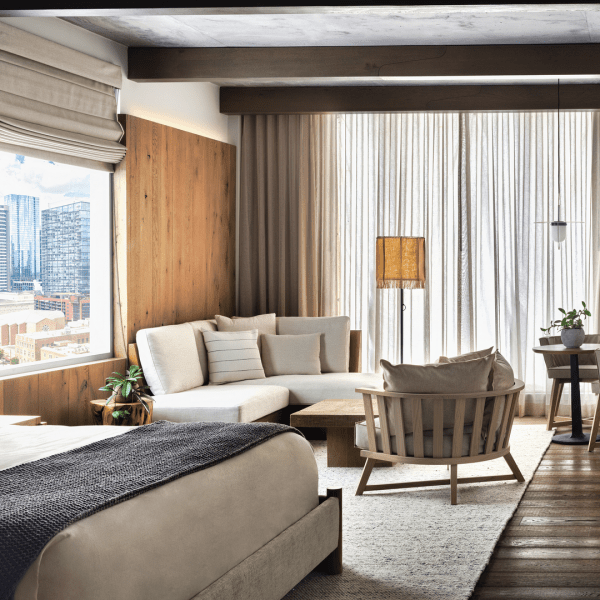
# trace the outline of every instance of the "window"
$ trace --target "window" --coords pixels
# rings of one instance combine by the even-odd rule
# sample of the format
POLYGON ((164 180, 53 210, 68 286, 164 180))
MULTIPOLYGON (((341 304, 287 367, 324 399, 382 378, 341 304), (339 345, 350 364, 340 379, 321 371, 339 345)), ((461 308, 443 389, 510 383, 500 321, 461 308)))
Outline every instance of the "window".
POLYGON ((112 347, 111 286, 110 173, 102 172, 4 152, 0 153, 0 376, 111 357, 112 347))

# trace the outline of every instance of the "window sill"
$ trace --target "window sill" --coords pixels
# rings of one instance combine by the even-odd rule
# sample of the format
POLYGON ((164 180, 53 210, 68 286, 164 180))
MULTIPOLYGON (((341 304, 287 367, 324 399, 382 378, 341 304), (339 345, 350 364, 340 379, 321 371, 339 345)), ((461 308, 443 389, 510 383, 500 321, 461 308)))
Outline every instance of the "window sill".
POLYGON ((109 359, 115 359, 111 352, 97 354, 89 354, 77 358, 59 359, 47 359, 47 360, 11 366, 0 367, 0 381, 14 376, 23 375, 30 375, 47 371, 62 369, 109 359))

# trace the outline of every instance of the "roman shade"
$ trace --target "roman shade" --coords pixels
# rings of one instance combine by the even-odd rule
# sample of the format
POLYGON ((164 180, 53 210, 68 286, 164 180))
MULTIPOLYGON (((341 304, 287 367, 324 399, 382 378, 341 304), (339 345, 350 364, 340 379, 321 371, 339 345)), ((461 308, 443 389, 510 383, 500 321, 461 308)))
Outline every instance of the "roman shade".
POLYGON ((115 91, 121 87, 122 78, 121 67, 103 61, 0 22, 0 150, 18 154, 111 172, 125 154, 125 148, 120 142, 124 131, 117 120, 117 105, 115 91))

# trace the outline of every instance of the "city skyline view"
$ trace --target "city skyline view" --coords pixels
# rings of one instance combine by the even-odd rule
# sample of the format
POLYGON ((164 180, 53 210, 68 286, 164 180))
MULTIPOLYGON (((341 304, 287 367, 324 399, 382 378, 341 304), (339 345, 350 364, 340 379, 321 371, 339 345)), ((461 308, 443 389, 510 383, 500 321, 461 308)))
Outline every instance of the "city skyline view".
POLYGON ((18 364, 56 358, 67 358, 89 353, 90 333, 90 172, 85 169, 0 151, 0 279, 0 368, 18 364))

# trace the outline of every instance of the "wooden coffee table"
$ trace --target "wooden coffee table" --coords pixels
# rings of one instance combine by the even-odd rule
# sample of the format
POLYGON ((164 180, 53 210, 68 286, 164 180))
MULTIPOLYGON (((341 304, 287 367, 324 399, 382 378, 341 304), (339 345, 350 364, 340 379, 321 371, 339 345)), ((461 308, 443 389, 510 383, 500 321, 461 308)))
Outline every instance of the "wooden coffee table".
MULTIPOLYGON (((329 399, 317 403, 292 414, 290 418, 290 424, 294 427, 310 427, 327 428, 327 467, 363 467, 366 459, 360 456, 360 449, 354 447, 354 424, 365 420, 364 403, 362 399, 329 399)), ((379 416, 377 405, 373 400, 373 408, 375 416, 379 416)), ((379 461, 377 466, 391 466, 391 463, 379 461)))

